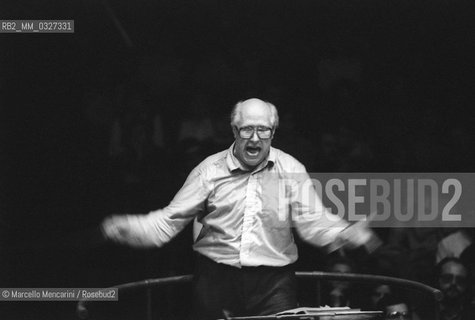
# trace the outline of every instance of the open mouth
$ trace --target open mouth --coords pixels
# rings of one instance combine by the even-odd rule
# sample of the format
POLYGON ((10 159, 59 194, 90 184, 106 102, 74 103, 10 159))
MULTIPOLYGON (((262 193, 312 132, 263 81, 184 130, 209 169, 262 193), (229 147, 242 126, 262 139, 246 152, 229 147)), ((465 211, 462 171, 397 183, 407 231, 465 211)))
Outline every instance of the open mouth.
POLYGON ((262 148, 258 147, 257 147, 250 146, 246 147, 246 152, 249 156, 254 157, 258 155, 260 153, 261 149, 262 148))

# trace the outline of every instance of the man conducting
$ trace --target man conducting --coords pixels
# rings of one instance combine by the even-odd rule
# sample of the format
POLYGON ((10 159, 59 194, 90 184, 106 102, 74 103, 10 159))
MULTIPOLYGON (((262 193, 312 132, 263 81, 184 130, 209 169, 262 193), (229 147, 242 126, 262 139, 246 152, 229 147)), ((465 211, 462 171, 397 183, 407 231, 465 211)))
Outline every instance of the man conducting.
POLYGON ((106 218, 102 225, 104 236, 114 241, 136 247, 161 247, 178 234, 193 218, 200 229, 196 230, 194 248, 198 256, 194 280, 193 319, 215 319, 223 317, 223 312, 234 316, 267 315, 297 307, 295 277, 292 265, 299 258, 292 230, 296 230, 302 239, 317 246, 335 249, 343 245, 360 246, 370 240, 371 233, 364 223, 350 224, 337 216, 329 214, 323 207, 303 165, 291 156, 270 146, 279 121, 277 109, 273 104, 254 98, 236 103, 231 114, 231 124, 235 140, 229 149, 210 156, 192 170, 183 186, 168 206, 145 215, 125 215, 106 218))

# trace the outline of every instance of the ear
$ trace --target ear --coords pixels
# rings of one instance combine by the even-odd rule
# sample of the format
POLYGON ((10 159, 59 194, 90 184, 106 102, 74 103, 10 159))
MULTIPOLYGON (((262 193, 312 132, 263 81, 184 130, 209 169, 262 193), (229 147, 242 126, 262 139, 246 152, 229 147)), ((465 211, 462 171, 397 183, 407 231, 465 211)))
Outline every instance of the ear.
POLYGON ((237 139, 239 137, 239 133, 237 128, 234 126, 232 126, 232 128, 234 139, 237 139))

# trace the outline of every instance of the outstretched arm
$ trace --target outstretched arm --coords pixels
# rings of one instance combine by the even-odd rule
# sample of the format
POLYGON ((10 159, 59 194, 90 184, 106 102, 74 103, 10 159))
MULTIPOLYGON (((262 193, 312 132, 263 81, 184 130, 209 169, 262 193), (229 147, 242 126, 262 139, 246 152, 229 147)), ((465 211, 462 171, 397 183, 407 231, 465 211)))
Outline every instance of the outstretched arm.
POLYGON ((160 247, 171 240, 175 236, 202 210, 209 193, 209 189, 200 173, 199 168, 195 168, 188 177, 185 183, 169 205, 163 209, 157 210, 144 215, 114 215, 106 218, 101 225, 102 232, 105 238, 121 244, 128 245, 134 247, 160 247))
POLYGON ((369 227, 369 223, 372 218, 370 214, 366 221, 361 221, 351 224, 339 216, 332 214, 328 210, 323 204, 303 166, 296 169, 301 174, 295 175, 295 179, 292 184, 292 192, 291 201, 293 222, 300 236, 306 241, 317 246, 324 246, 330 251, 336 250, 342 247, 353 248, 364 246, 370 252, 376 249, 379 245, 379 240, 369 227))
POLYGON ((323 205, 317 206, 317 212, 310 212, 302 216, 295 218, 294 222, 301 237, 308 242, 318 246, 325 246, 330 251, 334 251, 342 247, 351 249, 363 246, 369 253, 372 252, 380 246, 381 242, 374 232, 370 229, 369 224, 372 218, 368 216, 367 220, 362 220, 352 224, 341 218, 328 212, 323 205))

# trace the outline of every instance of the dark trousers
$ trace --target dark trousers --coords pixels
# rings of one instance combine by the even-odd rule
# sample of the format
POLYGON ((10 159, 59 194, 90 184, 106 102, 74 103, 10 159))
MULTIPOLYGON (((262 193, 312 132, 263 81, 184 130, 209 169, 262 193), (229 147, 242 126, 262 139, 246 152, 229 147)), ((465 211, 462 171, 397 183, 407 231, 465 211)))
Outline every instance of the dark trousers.
POLYGON ((217 263, 205 257, 199 255, 197 259, 197 265, 195 274, 193 300, 194 306, 192 319, 200 319, 207 320, 224 318, 224 313, 230 316, 253 316, 268 315, 297 307, 295 273, 292 266, 280 267, 245 267, 239 268, 217 263))

